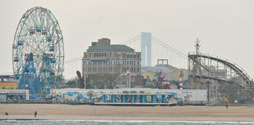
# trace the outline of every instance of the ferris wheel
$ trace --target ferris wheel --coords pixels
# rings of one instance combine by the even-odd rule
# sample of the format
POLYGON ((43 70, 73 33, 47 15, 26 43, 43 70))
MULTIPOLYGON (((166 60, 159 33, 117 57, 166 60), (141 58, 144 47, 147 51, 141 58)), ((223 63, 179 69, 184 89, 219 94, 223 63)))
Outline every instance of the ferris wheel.
POLYGON ((57 20, 54 15, 50 11, 45 8, 39 7, 35 7, 28 10, 19 21, 14 38, 12 50, 12 56, 13 70, 14 74, 19 82, 19 89, 29 89, 33 95, 43 90, 50 89, 53 85, 57 77, 62 75, 63 71, 64 61, 64 47, 63 38, 60 27, 57 20))

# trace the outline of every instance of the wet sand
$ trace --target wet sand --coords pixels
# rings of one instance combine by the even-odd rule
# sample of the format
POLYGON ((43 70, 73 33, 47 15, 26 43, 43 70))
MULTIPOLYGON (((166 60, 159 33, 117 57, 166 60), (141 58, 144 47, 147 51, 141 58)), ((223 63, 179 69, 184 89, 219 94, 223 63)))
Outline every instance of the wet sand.
POLYGON ((61 120, 146 120, 151 121, 151 120, 174 121, 226 121, 239 122, 237 121, 246 122, 254 122, 254 106, 232 106, 227 109, 223 106, 175 106, 171 107, 163 106, 156 106, 152 107, 148 106, 104 106, 82 105, 76 105, 54 104, 0 104, 0 119, 6 119, 4 118, 13 119, 38 119, 61 120), (38 113, 38 117, 34 118, 34 113, 35 109, 38 113), (9 117, 4 115, 5 111, 9 113, 9 117))

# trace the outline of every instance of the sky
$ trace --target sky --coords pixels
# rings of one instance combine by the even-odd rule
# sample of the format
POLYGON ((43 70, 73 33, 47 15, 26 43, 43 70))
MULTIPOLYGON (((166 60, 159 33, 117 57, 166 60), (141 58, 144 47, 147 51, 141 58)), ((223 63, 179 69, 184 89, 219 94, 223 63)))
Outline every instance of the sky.
POLYGON ((14 36, 18 23, 22 16, 27 10, 36 6, 40 6, 49 9, 57 19, 60 25, 64 39, 65 60, 70 60, 75 58, 82 57, 83 52, 90 46, 91 42, 101 38, 110 38, 113 44, 118 44, 136 36, 143 32, 151 32, 153 35, 182 52, 186 53, 194 51, 195 39, 199 37, 201 45, 200 52, 207 53, 228 59, 242 67, 253 79, 254 75, 254 67, 253 69, 254 60, 253 56, 254 50, 254 0, 0 0, 0 59, 0 74, 12 74, 12 47, 14 36))

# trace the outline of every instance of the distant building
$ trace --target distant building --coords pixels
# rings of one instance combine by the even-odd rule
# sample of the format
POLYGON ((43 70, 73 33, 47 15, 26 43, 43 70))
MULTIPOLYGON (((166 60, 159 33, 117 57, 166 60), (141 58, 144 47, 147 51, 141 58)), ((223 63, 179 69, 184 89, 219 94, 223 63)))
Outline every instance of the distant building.
POLYGON ((183 81, 187 80, 187 70, 185 69, 179 69, 169 65, 157 65, 153 67, 142 67, 142 75, 145 79, 148 78, 151 80, 155 79, 156 75, 154 74, 161 72, 161 73, 165 73, 165 77, 164 80, 172 81, 172 80, 176 81, 180 81, 181 77, 181 72, 182 74, 182 79, 183 81))
MULTIPOLYGON (((158 77, 159 77, 163 74, 165 74, 165 76, 162 82, 162 84, 164 84, 173 83, 177 81, 180 82, 182 79, 182 81, 186 81, 187 79, 187 70, 185 69, 179 69, 170 65, 166 64, 157 64, 156 66, 152 66, 142 67, 141 73, 144 79, 145 84, 152 84, 156 85, 158 81, 158 77)), ((171 86, 170 88, 172 88, 171 86)))
POLYGON ((141 54, 140 52, 136 52, 131 48, 125 45, 122 45, 110 44, 110 39, 106 38, 103 38, 98 40, 98 42, 92 42, 92 46, 90 46, 87 50, 87 52, 84 52, 82 64, 82 70, 83 76, 87 76, 93 74, 106 74, 119 75, 122 73, 126 73, 129 69, 130 73, 141 74, 141 54))
POLYGON ((0 89, 17 89, 18 87, 16 81, 15 76, 11 75, 1 75, 0 78, 0 89))

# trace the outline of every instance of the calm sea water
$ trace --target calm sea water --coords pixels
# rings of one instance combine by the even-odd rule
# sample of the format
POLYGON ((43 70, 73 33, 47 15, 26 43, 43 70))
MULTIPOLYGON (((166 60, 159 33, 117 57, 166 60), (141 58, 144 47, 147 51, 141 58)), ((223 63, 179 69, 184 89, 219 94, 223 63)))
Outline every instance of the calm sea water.
POLYGON ((71 125, 69 124, 74 125, 254 125, 254 122, 211 122, 207 121, 203 122, 199 121, 119 121, 101 120, 103 121, 98 120, 94 121, 84 120, 0 120, 0 125, 71 125))

